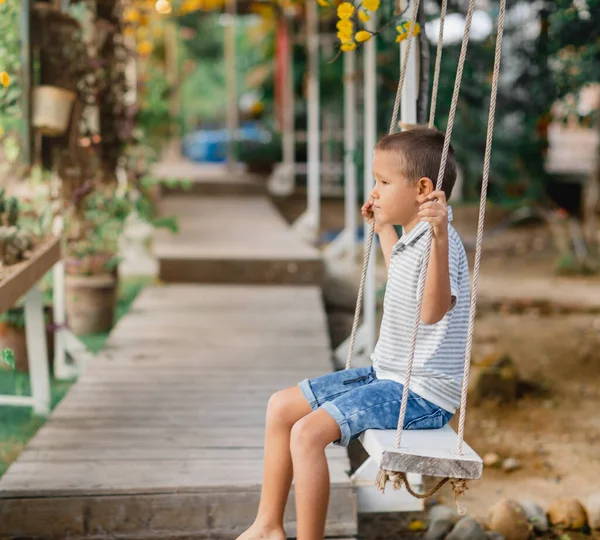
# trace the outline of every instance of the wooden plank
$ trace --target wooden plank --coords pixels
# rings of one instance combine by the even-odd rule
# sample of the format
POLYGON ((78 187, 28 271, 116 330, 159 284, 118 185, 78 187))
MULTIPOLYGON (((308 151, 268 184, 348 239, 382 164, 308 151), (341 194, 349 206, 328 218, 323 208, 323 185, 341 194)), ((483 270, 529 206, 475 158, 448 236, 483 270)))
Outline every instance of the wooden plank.
POLYGON ((112 447, 150 445, 161 448, 184 447, 188 445, 193 447, 216 448, 264 448, 264 425, 259 428, 246 426, 241 426, 234 429, 228 426, 217 427, 213 425, 201 428, 197 426, 184 426, 180 427, 169 425, 159 428, 149 428, 137 425, 132 428, 120 428, 116 426, 111 426, 103 428, 94 428, 88 427, 82 431, 78 426, 50 422, 34 436, 27 448, 53 448, 73 445, 75 447, 83 445, 112 447))
MULTIPOLYGON (((154 493, 195 491, 196 492, 222 490, 231 490, 234 486, 241 491, 249 487, 261 485, 263 473, 262 460, 244 461, 235 460, 216 465, 204 460, 170 460, 165 458, 161 460, 116 462, 104 460, 70 462, 53 462, 51 467, 45 462, 29 462, 18 460, 9 469, 2 478, 1 499, 20 497, 53 497, 83 495, 108 495, 118 493, 154 493)), ((348 486, 347 465, 345 460, 336 459, 329 462, 330 483, 348 486)))
MULTIPOLYGON (((137 462, 165 461, 168 455, 168 461, 205 462, 207 466, 222 467, 227 467, 230 462, 235 461, 262 468, 264 453, 263 448, 217 448, 189 447, 182 448, 174 445, 169 447, 144 444, 134 447, 121 445, 116 447, 110 446, 94 447, 90 445, 82 445, 76 448, 72 447, 46 449, 32 448, 26 449, 19 458, 21 462, 47 462, 52 464, 62 462, 70 463, 91 461, 116 462, 132 461, 137 462)), ((338 452, 336 447, 326 449, 327 460, 341 460, 345 463, 347 459, 345 452, 338 452)))
POLYGON ((175 159, 163 160, 152 166, 152 173, 154 177, 167 179, 174 178, 187 181, 185 188, 180 184, 172 186, 161 183, 161 192, 163 196, 175 195, 194 196, 253 195, 265 194, 266 190, 265 182, 262 177, 241 171, 233 173, 225 168, 212 164, 193 162, 180 156, 175 159))
POLYGON ((54 237, 39 245, 29 259, 17 264, 3 269, 0 278, 0 313, 3 313, 11 307, 60 260, 61 254, 61 241, 59 237, 54 237))
POLYGON ((159 262, 159 276, 162 281, 174 283, 255 283, 272 284, 276 283, 319 284, 323 278, 324 269, 323 262, 318 251, 300 239, 278 213, 266 197, 252 197, 200 198, 170 197, 161 204, 161 213, 178 215, 181 232, 176 236, 156 230, 154 242, 154 252, 159 262))
MULTIPOLYGON (((332 367, 320 292, 316 287, 282 288, 168 286, 146 288, 109 339, 109 347, 91 362, 48 421, 0 480, 0 521, 12 537, 99 539, 234 538, 252 522, 258 505, 263 469, 266 406, 272 393, 306 378, 328 373, 332 367), (195 305, 183 315, 175 307, 195 305), (242 300, 253 306, 254 313, 243 306, 242 300)), ((345 449, 331 445, 326 449, 332 486, 326 536, 345 536, 356 533, 356 497, 347 475, 350 467, 345 449)), ((295 530, 292 491, 285 522, 289 535, 295 530)))
POLYGON ((483 470, 483 461, 465 441, 462 456, 456 453, 458 435, 448 424, 439 429, 423 430, 405 430, 402 435, 402 444, 400 449, 395 447, 396 430, 367 430, 360 438, 363 445, 371 457, 384 469, 433 476, 472 479, 477 479, 481 477, 483 470))
MULTIPOLYGON (((260 494, 260 486, 252 486, 241 492, 236 489, 199 492, 97 496, 27 499, 5 499, 0 506, 1 540, 12 540, 17 537, 56 540, 88 538, 103 538, 135 540, 213 539, 234 540, 254 521, 260 494)), ((342 486, 332 485, 326 532, 327 537, 351 536, 357 534, 357 525, 354 494, 342 486)), ((296 537, 295 499, 293 488, 285 512, 284 524, 288 537, 296 537)))

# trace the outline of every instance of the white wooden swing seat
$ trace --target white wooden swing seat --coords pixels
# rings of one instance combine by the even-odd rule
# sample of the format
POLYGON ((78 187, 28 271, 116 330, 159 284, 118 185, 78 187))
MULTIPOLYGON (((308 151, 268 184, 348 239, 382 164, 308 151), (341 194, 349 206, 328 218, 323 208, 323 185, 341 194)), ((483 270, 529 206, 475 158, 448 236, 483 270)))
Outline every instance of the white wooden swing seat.
POLYGON ((362 445, 379 467, 386 470, 440 477, 463 479, 480 479, 483 469, 483 460, 468 444, 464 443, 462 455, 457 453, 457 447, 458 437, 455 431, 448 425, 438 429, 416 430, 407 430, 403 432, 401 448, 395 448, 394 443, 396 435, 396 430, 367 430, 359 437, 362 445))

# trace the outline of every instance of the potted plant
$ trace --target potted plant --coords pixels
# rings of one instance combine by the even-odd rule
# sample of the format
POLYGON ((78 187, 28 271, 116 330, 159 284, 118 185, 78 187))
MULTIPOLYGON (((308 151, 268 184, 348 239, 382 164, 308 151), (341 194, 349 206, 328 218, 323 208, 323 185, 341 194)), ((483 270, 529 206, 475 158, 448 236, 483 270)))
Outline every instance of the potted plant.
MULTIPOLYGON (((5 190, 0 190, 0 272, 26 259, 34 249, 47 235, 47 223, 28 200, 19 201, 15 196, 6 197, 5 190)), ((21 299, 20 303, 0 315, 0 349, 11 349, 14 360, 14 367, 17 371, 28 372, 28 364, 25 334, 25 319, 23 303, 21 299)), ((49 345, 47 358, 52 359, 53 341, 52 331, 48 331, 47 340, 49 345)), ((51 306, 45 306, 45 312, 46 320, 49 325, 52 321, 52 313, 51 306)))
POLYGON ((119 280, 118 270, 119 256, 119 239, 130 217, 135 215, 154 227, 166 227, 176 232, 176 222, 171 218, 160 218, 155 215, 152 204, 142 192, 132 188, 118 188, 100 185, 95 187, 83 200, 81 217, 70 219, 67 225, 67 242, 65 258, 65 272, 67 324, 75 334, 98 333, 107 332, 113 326, 119 280))

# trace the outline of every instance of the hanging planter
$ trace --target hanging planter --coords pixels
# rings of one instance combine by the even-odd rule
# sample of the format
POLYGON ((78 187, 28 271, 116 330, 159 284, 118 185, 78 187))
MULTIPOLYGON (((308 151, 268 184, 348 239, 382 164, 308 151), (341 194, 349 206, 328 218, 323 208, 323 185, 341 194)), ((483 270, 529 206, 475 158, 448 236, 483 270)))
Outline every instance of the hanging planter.
POLYGON ((33 99, 32 122, 33 126, 39 130, 43 135, 53 137, 59 136, 65 133, 69 122, 72 106, 76 96, 75 93, 58 87, 44 85, 33 88, 33 99))

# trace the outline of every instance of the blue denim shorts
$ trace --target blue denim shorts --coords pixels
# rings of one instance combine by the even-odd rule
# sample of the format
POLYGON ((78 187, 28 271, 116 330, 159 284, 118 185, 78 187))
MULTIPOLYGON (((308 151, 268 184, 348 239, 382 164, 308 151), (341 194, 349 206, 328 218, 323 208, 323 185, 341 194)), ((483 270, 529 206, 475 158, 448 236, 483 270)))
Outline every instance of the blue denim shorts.
MULTIPOLYGON (((324 409, 337 421, 341 430, 341 438, 334 443, 340 446, 347 446, 351 440, 356 438, 367 429, 397 429, 403 385, 395 381, 378 379, 372 366, 334 372, 314 379, 306 379, 297 384, 313 410, 324 409)), ((423 398, 409 390, 404 429, 432 429, 441 428, 452 418, 453 414, 423 398)))

